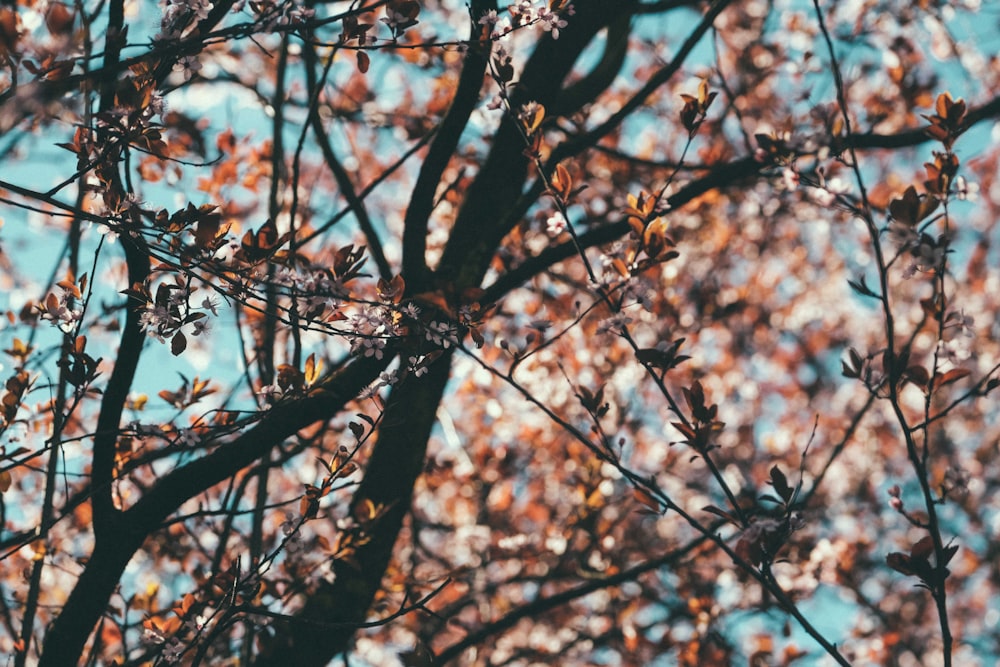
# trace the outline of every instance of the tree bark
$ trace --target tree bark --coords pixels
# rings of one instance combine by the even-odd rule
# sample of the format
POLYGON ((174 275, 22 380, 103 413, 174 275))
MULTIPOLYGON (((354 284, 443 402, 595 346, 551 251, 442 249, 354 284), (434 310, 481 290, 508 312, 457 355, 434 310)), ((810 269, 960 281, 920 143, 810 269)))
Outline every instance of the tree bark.
POLYGON ((361 511, 366 501, 388 508, 385 514, 374 522, 365 535, 368 541, 360 545, 349 561, 342 559, 334 563, 335 579, 333 583, 322 582, 295 617, 275 624, 279 634, 255 664, 259 667, 283 667, 293 655, 297 667, 324 666, 338 653, 347 650, 359 624, 363 623, 392 556, 396 539, 409 509, 414 484, 423 470, 427 444, 436 418, 436 412, 451 372, 452 352, 447 352, 433 363, 424 377, 418 378, 412 376, 393 389, 386 405, 377 441, 366 467, 364 478, 353 498, 351 509, 361 511))

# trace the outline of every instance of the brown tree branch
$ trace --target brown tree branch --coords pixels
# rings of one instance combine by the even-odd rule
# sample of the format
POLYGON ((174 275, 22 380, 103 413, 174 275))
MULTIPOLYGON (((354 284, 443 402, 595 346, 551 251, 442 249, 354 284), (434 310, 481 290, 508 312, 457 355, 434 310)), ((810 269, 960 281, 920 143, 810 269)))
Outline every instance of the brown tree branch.
MULTIPOLYGON (((529 161, 524 152, 524 141, 516 120, 507 115, 501 123, 491 150, 476 178, 469 188, 465 202, 460 210, 437 271, 437 277, 443 284, 452 283, 464 286, 478 286, 500 242, 516 221, 511 218, 512 203, 520 199, 527 173, 529 161)), ((546 107, 557 104, 563 82, 570 73, 578 57, 598 33, 632 6, 632 0, 615 3, 592 0, 574 3, 576 11, 557 41, 548 36, 540 41, 521 74, 519 82, 510 98, 511 107, 516 110, 528 102, 536 102, 546 107)))
POLYGON ((331 584, 321 580, 317 590, 309 595, 295 622, 274 624, 279 634, 255 664, 261 667, 287 665, 288 656, 294 655, 297 667, 325 666, 334 655, 347 649, 355 632, 363 623, 392 555, 395 542, 409 508, 414 484, 423 469, 427 443, 436 420, 436 411, 451 373, 452 352, 448 351, 434 362, 422 378, 411 376, 393 389, 387 402, 377 442, 367 463, 364 477, 352 500, 352 516, 366 515, 368 507, 383 508, 385 512, 368 527, 350 560, 340 559, 334 562, 335 581, 331 584), (319 621, 340 626, 339 630, 317 633, 308 621, 319 621))
POLYGON ((471 19, 469 43, 455 95, 423 162, 408 202, 404 223, 402 260, 404 276, 410 293, 419 293, 430 287, 425 284, 427 270, 426 259, 426 237, 437 191, 443 174, 458 145, 461 135, 478 103, 488 62, 490 45, 477 42, 477 32, 482 31, 475 19, 488 11, 497 9, 496 0, 477 0, 470 5, 471 19))
POLYGON ((128 562, 149 535, 159 528, 162 522, 185 502, 226 479, 266 455, 274 446, 304 427, 337 414, 388 365, 390 359, 364 358, 348 365, 308 397, 279 404, 270 410, 257 425, 210 454, 168 474, 132 507, 124 513, 115 530, 98 542, 82 574, 59 615, 48 631, 40 667, 58 666, 75 664, 91 631, 104 611, 128 562))

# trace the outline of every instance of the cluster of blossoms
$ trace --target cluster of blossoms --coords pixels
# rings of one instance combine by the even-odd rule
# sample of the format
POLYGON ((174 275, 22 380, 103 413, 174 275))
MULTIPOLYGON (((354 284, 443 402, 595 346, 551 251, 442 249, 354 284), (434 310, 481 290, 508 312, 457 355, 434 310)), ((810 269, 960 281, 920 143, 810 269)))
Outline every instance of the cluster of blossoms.
POLYGON ((160 659, 167 664, 177 664, 189 647, 181 639, 179 635, 185 633, 196 636, 203 632, 209 624, 209 616, 200 613, 185 622, 178 633, 168 637, 160 628, 151 623, 145 623, 142 639, 143 643, 151 647, 159 647, 160 659))
POLYGON ((538 24, 545 32, 551 32, 554 39, 558 39, 560 30, 566 27, 567 22, 562 16, 575 14, 572 4, 566 4, 558 11, 554 9, 545 3, 539 3, 532 0, 519 0, 507 8, 508 16, 499 16, 497 10, 489 10, 480 18, 479 23, 490 28, 490 39, 495 41, 511 33, 515 28, 538 24))
MULTIPOLYGON (((208 18, 215 5, 211 0, 166 0, 160 25, 160 31, 153 40, 159 42, 167 42, 179 40, 190 33, 191 28, 199 22, 208 18)), ((303 7, 291 1, 277 3, 264 1, 252 3, 262 32, 272 32, 281 27, 298 26, 307 23, 314 15, 314 10, 303 7)), ((189 79, 203 67, 196 53, 180 57, 173 67, 174 71, 183 72, 185 79, 189 79)), ((247 4, 246 0, 238 0, 230 10, 235 13, 243 12, 247 4)))
MULTIPOLYGON (((253 5, 261 18, 263 18, 263 32, 272 32, 281 27, 300 26, 306 23, 314 17, 314 9, 303 7, 291 1, 272 4, 255 2, 253 5)), ((239 1, 233 7, 233 12, 242 11, 246 1, 239 1)))
POLYGON ((70 300, 80 298, 80 294, 62 286, 59 294, 51 293, 39 307, 41 319, 50 321, 62 331, 68 334, 74 330, 83 315, 82 309, 70 307, 70 300))
POLYGON ((169 289, 162 299, 158 293, 157 299, 148 301, 144 310, 140 315, 140 323, 148 335, 163 343, 167 338, 175 334, 186 324, 192 324, 192 335, 199 336, 209 331, 210 326, 206 316, 210 312, 213 316, 218 316, 217 303, 207 295, 196 310, 190 305, 191 294, 187 289, 169 289))
POLYGON ((411 375, 418 378, 424 376, 428 371, 429 367, 439 355, 438 353, 409 355, 405 365, 405 369, 401 372, 397 369, 382 372, 376 381, 371 384, 360 394, 360 398, 373 398, 385 387, 390 387, 394 386, 407 376, 411 375))
POLYGON ((452 345, 458 343, 458 332, 456 327, 450 323, 435 321, 429 324, 425 332, 425 339, 442 348, 447 349, 452 345))
POLYGON ((200 21, 206 19, 213 7, 213 3, 209 0, 167 0, 161 20, 161 32, 156 39, 165 40, 179 39, 188 25, 194 21, 200 21))
POLYGON ((287 511, 284 514, 284 520, 280 527, 284 539, 282 543, 284 550, 288 557, 294 561, 298 561, 300 556, 305 550, 307 546, 299 530, 303 522, 302 518, 291 512, 287 511))
POLYGON ((894 242, 901 251, 908 251, 912 259, 903 272, 903 278, 908 279, 920 272, 926 272, 940 269, 943 265, 947 250, 947 241, 943 239, 935 239, 926 234, 920 234, 911 227, 894 223, 890 227, 890 235, 894 242))
POLYGON ((950 363, 955 366, 968 359, 972 356, 975 336, 973 316, 969 315, 963 311, 950 311, 945 318, 945 329, 947 333, 947 339, 938 342, 938 354, 941 359, 950 363))
MULTIPOLYGON (((363 399, 375 397, 383 388, 395 386, 405 377, 409 375, 420 378, 427 373, 430 365, 437 358, 438 354, 433 353, 409 356, 405 365, 405 370, 401 373, 397 368, 380 373, 378 379, 366 388, 359 396, 363 399)), ((448 348, 452 340, 449 336, 440 333, 443 329, 454 330, 450 325, 432 322, 434 333, 428 332, 427 340, 440 340, 441 347, 448 348)))
POLYGON ((342 306, 344 301, 349 295, 349 291, 340 279, 324 271, 314 271, 304 275, 290 268, 281 268, 274 279, 276 283, 288 289, 291 297, 295 300, 299 312, 310 317, 315 317, 325 312, 339 310, 342 306))
POLYGON ((143 642, 148 645, 156 646, 160 646, 160 658, 167 664, 175 664, 179 662, 185 650, 185 646, 179 638, 175 636, 167 638, 152 628, 147 627, 144 631, 143 636, 143 642))
POLYGON ((366 357, 383 358, 385 347, 389 339, 399 335, 398 325, 394 311, 387 306, 376 305, 363 306, 361 311, 351 316, 349 337, 352 353, 360 353, 366 357))
POLYGON ((381 372, 377 380, 371 384, 359 394, 359 398, 364 399, 375 397, 384 387, 390 387, 395 385, 399 382, 400 377, 396 370, 381 372))
POLYGON ((632 323, 633 319, 628 316, 623 312, 619 312, 611 316, 602 320, 598 325, 596 333, 599 335, 623 335, 627 330, 628 325, 632 323))

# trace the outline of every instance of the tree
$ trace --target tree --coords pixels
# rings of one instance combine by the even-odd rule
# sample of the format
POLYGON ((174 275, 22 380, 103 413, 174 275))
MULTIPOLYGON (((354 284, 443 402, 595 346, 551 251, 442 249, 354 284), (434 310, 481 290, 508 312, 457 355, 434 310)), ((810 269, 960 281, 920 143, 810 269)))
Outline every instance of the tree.
POLYGON ((322 3, 167 1, 151 29, 152 3, 22 1, 0 5, 0 194, 3 204, 5 389, 2 395, 2 636, 14 664, 356 664, 684 664, 968 664, 997 654, 995 594, 1000 585, 993 513, 998 497, 996 401, 998 346, 996 143, 987 126, 1000 115, 997 59, 978 2, 783 3, 681 0, 539 1, 358 0, 322 3))

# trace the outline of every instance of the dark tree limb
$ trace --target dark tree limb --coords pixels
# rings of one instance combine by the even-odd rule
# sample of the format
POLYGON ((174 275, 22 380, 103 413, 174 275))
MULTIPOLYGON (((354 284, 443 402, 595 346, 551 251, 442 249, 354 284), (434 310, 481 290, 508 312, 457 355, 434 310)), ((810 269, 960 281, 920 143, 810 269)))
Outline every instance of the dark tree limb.
POLYGON ((213 452, 168 474, 120 518, 114 531, 98 542, 68 600, 47 633, 40 667, 53 667, 76 664, 88 637, 106 608, 132 555, 141 548, 145 539, 156 531, 165 519, 185 502, 228 478, 267 455, 272 448, 304 427, 337 414, 388 365, 390 359, 377 360, 365 358, 348 365, 308 397, 279 404, 270 410, 257 425, 213 452))
POLYGON ((395 542, 409 509, 414 484, 423 470, 427 443, 436 419, 436 412, 451 372, 452 352, 447 352, 435 361, 423 378, 411 376, 393 389, 387 403, 376 445, 367 463, 364 477, 352 500, 352 514, 366 511, 365 505, 369 502, 387 511, 366 530, 367 541, 359 545, 350 562, 341 558, 334 563, 335 581, 331 584, 321 580, 318 590, 310 594, 296 619, 275 624, 278 633, 273 642, 254 664, 258 667, 285 666, 290 656, 295 656, 296 667, 323 667, 337 654, 348 649, 355 632, 364 623, 370 606, 393 554, 395 542), (314 621, 332 624, 332 629, 317 631, 314 621))
MULTIPOLYGON (((516 221, 508 215, 514 203, 520 198, 528 172, 529 159, 525 154, 524 138, 516 120, 506 115, 496 134, 492 148, 482 168, 469 188, 465 202, 459 212, 437 272, 440 283, 476 287, 480 282, 500 242, 516 221)), ((536 102, 546 107, 557 105, 563 83, 570 73, 579 56, 599 32, 624 13, 628 14, 634 2, 628 1, 610 3, 599 0, 574 3, 576 11, 557 41, 548 36, 540 41, 525 67, 510 99, 513 110, 528 102, 536 102)))
POLYGON ((462 133, 478 103, 489 58, 489 44, 476 43, 477 33, 481 28, 475 20, 488 10, 496 9, 496 0, 477 0, 472 3, 469 47, 466 53, 457 89, 449 109, 432 142, 420 170, 409 200, 404 221, 403 246, 403 274, 412 293, 424 291, 427 269, 425 253, 429 219, 433 209, 436 193, 447 165, 455 153, 462 133))

